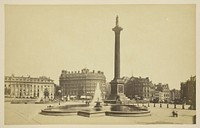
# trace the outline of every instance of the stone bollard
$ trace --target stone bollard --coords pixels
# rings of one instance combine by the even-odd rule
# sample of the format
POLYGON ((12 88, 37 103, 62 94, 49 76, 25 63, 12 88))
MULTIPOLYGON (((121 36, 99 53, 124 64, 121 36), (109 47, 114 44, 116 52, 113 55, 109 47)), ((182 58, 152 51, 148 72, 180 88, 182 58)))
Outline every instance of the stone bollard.
POLYGON ((154 102, 154 106, 155 108, 155 104, 154 102))
POLYGON ((194 115, 193 118, 193 124, 196 124, 196 115, 194 115))
POLYGON ((174 104, 174 108, 176 108, 176 104, 174 104))
POLYGON ((167 102, 167 108, 169 108, 169 104, 167 102))
POLYGON ((160 103, 160 108, 162 108, 162 103, 160 103))
POLYGON ((184 107, 184 104, 182 104, 182 109, 186 109, 184 107))
POLYGON ((149 101, 148 103, 148 107, 150 107, 149 101))

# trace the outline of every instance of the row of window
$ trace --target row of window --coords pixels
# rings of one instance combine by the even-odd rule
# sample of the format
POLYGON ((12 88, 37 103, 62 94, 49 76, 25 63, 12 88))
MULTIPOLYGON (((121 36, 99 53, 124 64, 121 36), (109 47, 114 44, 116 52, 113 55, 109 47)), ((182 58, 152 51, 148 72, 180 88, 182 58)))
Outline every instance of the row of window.
MULTIPOLYGON (((26 85, 16 84, 12 84, 13 86, 20 87, 24 87, 28 86, 32 87, 32 85, 26 85)), ((39 88, 40 87, 44 87, 42 86, 47 87, 51 87, 48 85, 39 85, 41 86, 38 85, 34 85, 35 88, 37 86, 39 88)), ((11 87, 11 84, 9 84, 8 87, 11 87)), ((7 87, 6 83, 5 86, 6 87, 7 87)))
POLYGON ((52 80, 48 80, 34 79, 27 79, 23 78, 25 79, 20 78, 22 79, 18 78, 20 79, 16 78, 5 78, 5 80, 8 80, 19 81, 17 80, 22 81, 29 81, 33 82, 31 81, 38 82, 54 82, 52 80))
MULTIPOLYGON (((32 91, 33 90, 24 89, 16 89, 13 91, 18 91, 19 90, 21 92, 22 91, 26 92, 24 91, 28 92, 30 91, 31 93, 32 91)), ((34 92, 39 91, 37 92, 44 91, 43 89, 39 90, 39 89, 35 90, 34 91, 34 92)))
MULTIPOLYGON (((77 95, 78 95, 78 91, 70 91, 66 92, 66 94, 77 95)), ((94 94, 94 91, 87 91, 85 92, 82 93, 90 94, 94 94)), ((64 92, 64 94, 65 94, 65 93, 64 92)))
POLYGON ((90 80, 80 80, 82 81, 78 80, 74 80, 76 81, 69 80, 69 81, 59 83, 62 85, 71 85, 69 84, 73 85, 77 84, 78 85, 83 84, 92 85, 96 85, 97 83, 101 83, 99 84, 104 83, 102 81, 90 80))
MULTIPOLYGON (((32 95, 37 96, 35 95, 40 93, 23 93, 19 92, 21 93, 12 94, 16 96, 21 94, 21 95, 25 96, 23 95, 27 96, 31 96, 32 95)), ((52 96, 53 96, 53 94, 49 94, 52 96)))

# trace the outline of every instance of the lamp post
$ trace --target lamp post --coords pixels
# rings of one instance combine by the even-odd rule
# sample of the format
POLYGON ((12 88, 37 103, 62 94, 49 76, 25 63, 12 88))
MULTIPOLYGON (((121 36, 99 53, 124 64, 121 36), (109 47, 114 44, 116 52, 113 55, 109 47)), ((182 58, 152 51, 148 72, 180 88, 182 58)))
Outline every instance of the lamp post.
POLYGON ((86 100, 86 73, 85 75, 85 83, 84 87, 85 85, 84 90, 84 97, 85 95, 84 100, 85 98, 84 103, 86 100))
POLYGON ((138 96, 137 98, 136 96, 136 101, 138 107, 139 105, 138 96))
POLYGON ((85 91, 84 89, 85 93, 85 102, 87 103, 88 102, 87 99, 87 90, 88 92, 87 87, 87 73, 86 71, 85 78, 85 91))
POLYGON ((59 106, 60 104, 61 94, 61 90, 58 90, 59 100, 59 106))

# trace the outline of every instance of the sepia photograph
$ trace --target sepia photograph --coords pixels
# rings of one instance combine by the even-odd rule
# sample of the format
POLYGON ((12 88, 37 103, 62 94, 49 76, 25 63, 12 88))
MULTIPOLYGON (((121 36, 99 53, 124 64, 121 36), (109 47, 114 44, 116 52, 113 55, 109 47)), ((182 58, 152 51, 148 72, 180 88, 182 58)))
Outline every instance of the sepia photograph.
POLYGON ((4 33, 3 52, 4 64, 2 76, 3 120, 3 126, 19 126, 24 125, 33 126, 78 125, 87 125, 91 126, 100 125, 131 125, 132 127, 140 125, 150 126, 159 125, 197 126, 197 91, 196 87, 197 65, 197 29, 196 4, 118 4, 58 4, 15 4, 9 3, 3 5, 4 25, 4 33))

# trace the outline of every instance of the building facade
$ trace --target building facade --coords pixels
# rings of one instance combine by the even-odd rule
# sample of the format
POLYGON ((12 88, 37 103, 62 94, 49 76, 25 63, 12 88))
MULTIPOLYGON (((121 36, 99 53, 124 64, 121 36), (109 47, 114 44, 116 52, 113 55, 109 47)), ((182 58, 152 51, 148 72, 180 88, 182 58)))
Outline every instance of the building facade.
POLYGON ((173 90, 170 90, 170 100, 173 101, 179 101, 180 99, 181 93, 180 95, 180 90, 175 89, 171 89, 173 90))
POLYGON ((185 82, 181 82, 181 88, 180 86, 181 90, 181 97, 182 101, 187 102, 185 103, 191 104, 193 101, 193 105, 195 103, 196 105, 196 76, 191 76, 190 79, 189 79, 185 82))
POLYGON ((154 96, 154 102, 164 102, 165 98, 164 96, 164 92, 159 91, 155 91, 154 96))
MULTIPOLYGON (((164 97, 164 100, 162 101, 158 101, 161 102, 169 102, 170 100, 170 92, 169 85, 167 84, 157 83, 159 84, 155 84, 155 90, 159 92, 162 92, 164 97)), ((161 99, 162 99, 162 98, 161 97, 161 99)))
POLYGON ((5 97, 23 98, 45 98, 54 99, 54 84, 53 80, 44 76, 36 78, 28 76, 29 77, 24 77, 22 76, 20 77, 12 75, 10 76, 5 76, 5 97))
POLYGON ((130 99, 135 98, 146 99, 150 101, 153 99, 154 95, 154 90, 155 92, 154 86, 152 82, 153 81, 150 81, 148 77, 144 78, 138 77, 131 77, 126 83, 124 87, 125 87, 125 92, 126 96, 130 98, 130 99))
POLYGON ((81 98, 92 99, 95 92, 95 91, 97 84, 99 84, 103 99, 104 97, 105 99, 106 87, 106 78, 103 72, 99 71, 95 72, 94 69, 92 72, 88 71, 90 70, 85 68, 80 71, 71 72, 64 70, 63 69, 59 79, 59 83, 61 87, 62 95, 64 97, 69 97, 67 96, 74 97, 75 97, 79 99, 81 98))

